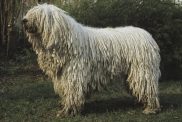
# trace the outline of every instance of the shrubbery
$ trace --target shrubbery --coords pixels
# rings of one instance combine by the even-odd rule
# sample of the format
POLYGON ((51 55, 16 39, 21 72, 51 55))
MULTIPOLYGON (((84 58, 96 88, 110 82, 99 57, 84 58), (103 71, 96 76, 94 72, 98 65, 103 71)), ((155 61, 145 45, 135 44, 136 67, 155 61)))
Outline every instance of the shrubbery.
MULTIPOLYGON (((164 79, 182 79, 182 6, 176 5, 170 0, 77 0, 79 1, 73 0, 70 2, 65 0, 60 1, 67 1, 67 2, 62 3, 58 0, 47 0, 48 2, 59 5, 63 9, 69 12, 71 16, 72 16, 79 22, 89 26, 102 27, 109 27, 124 26, 131 25, 140 27, 145 29, 151 33, 157 42, 160 47, 161 51, 162 63, 161 61, 162 77, 164 79)), ((23 44, 25 48, 30 47, 25 44, 23 44)), ((22 46, 21 49, 24 50, 22 46)), ((45 2, 46 0, 42 0, 45 2)), ((20 41, 23 42, 25 41, 20 41)), ((22 51, 17 51, 20 52, 22 51)))

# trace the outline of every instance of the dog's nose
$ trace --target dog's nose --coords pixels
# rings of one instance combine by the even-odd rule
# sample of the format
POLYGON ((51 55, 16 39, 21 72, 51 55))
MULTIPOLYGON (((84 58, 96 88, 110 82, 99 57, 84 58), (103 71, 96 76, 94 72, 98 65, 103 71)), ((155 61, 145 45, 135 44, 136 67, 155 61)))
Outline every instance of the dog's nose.
POLYGON ((23 18, 22 22, 24 23, 28 22, 28 19, 24 18, 23 18))

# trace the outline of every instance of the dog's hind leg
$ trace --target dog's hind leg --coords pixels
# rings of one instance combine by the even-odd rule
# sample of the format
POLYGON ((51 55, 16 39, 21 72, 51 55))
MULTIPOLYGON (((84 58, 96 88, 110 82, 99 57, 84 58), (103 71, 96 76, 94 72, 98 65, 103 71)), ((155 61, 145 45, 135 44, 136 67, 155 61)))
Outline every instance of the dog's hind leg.
POLYGON ((145 68, 141 66, 142 67, 132 67, 131 65, 131 67, 127 81, 128 81, 130 90, 131 90, 133 96, 135 96, 138 100, 138 101, 143 103, 145 108, 143 112, 145 114, 149 114, 156 113, 160 111, 160 105, 158 95, 158 80, 160 75, 160 71, 158 68, 154 69, 156 67, 146 68, 145 66, 145 68))

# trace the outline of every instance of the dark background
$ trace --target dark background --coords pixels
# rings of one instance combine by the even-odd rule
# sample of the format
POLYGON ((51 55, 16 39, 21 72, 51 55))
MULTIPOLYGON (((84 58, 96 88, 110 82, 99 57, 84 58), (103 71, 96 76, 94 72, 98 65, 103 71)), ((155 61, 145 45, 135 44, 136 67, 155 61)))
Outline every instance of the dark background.
POLYGON ((17 73, 21 74, 30 73, 36 74, 41 72, 38 67, 36 61, 36 54, 32 51, 31 46, 27 41, 27 39, 22 29, 21 20, 26 11, 30 8, 38 3, 43 3, 45 2, 57 5, 66 11, 79 22, 85 25, 97 27, 109 27, 126 26, 131 25, 143 28, 150 32, 158 44, 160 48, 161 52, 160 52, 162 60, 160 69, 161 67, 162 74, 161 81, 180 80, 182 79, 182 4, 174 2, 174 0, 76 0, 12 0, 1 0, 0 3, 0 55, 0 76, 16 75, 17 73))

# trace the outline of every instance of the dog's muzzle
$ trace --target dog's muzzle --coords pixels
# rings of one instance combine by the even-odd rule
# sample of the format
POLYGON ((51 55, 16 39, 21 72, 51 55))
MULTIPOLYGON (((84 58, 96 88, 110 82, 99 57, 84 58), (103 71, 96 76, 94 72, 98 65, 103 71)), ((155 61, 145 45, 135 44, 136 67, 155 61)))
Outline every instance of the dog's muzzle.
POLYGON ((26 32, 31 33, 36 33, 37 32, 37 28, 36 27, 31 25, 31 27, 29 23, 28 24, 28 19, 24 18, 22 20, 23 27, 26 32))
POLYGON ((23 24, 28 22, 28 19, 24 18, 23 17, 22 22, 23 24))
POLYGON ((26 32, 28 30, 28 26, 27 25, 28 19, 24 18, 22 20, 23 27, 25 30, 26 32))

